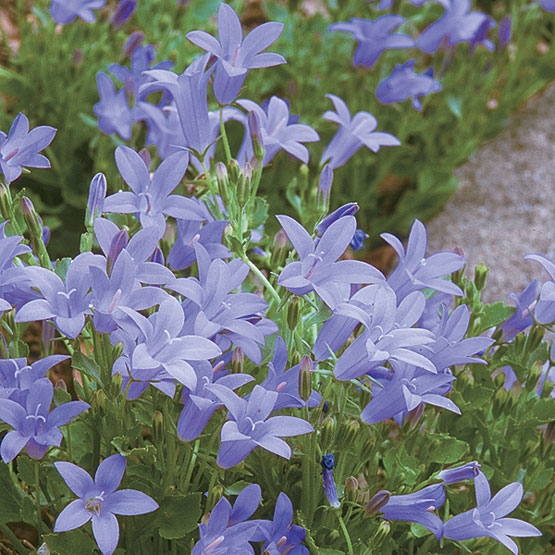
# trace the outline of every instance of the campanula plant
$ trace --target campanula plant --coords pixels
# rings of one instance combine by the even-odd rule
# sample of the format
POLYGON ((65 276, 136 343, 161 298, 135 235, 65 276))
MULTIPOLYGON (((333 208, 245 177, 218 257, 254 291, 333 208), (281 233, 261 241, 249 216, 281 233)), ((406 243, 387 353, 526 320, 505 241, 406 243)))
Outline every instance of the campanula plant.
MULTIPOLYGON (((139 50, 130 71, 112 66, 111 74, 128 82, 119 92, 108 75, 100 72, 101 100, 88 106, 104 130, 130 142, 111 146, 109 174, 90 172, 78 255, 54 259, 48 249, 48 232, 33 203, 17 188, 24 172, 47 172, 55 129, 38 124, 30 133, 26 116, 15 115, 0 187, 0 303, 2 334, 0 342, 0 539, 16 553, 166 554, 170 553, 377 554, 477 551, 543 553, 553 547, 553 432, 555 417, 552 339, 554 262, 542 253, 529 254, 530 263, 540 263, 552 279, 533 283, 513 299, 516 307, 481 302, 487 272, 479 267, 473 281, 463 276, 465 258, 456 252, 428 253, 426 225, 413 217, 407 242, 392 233, 381 234, 398 255, 395 267, 387 274, 352 255, 368 229, 354 200, 331 211, 330 196, 339 173, 366 156, 377 161, 403 146, 402 134, 332 91, 327 95, 336 110, 321 109, 320 118, 340 126, 325 136, 279 91, 268 91, 266 103, 251 95, 251 74, 282 72, 286 60, 277 52, 265 52, 287 28, 273 21, 246 31, 232 5, 218 4, 217 38, 205 31, 190 31, 189 38, 202 51, 174 72, 169 65, 153 67, 152 49, 139 50), (274 207, 265 192, 267 174, 298 211, 295 217, 274 207), (120 108, 130 109, 131 133, 121 133, 120 108), (274 171, 285 163, 296 179, 292 184, 274 171), (29 333, 41 334, 40 346, 29 345, 29 333)), ((94 2, 67 3, 63 26, 82 25, 94 15, 119 31, 140 15, 140 5, 121 1, 115 11, 94 2)), ((485 20, 453 1, 452 13, 478 25, 475 43, 482 42, 485 20)), ((63 18, 54 1, 53 18, 63 18)))

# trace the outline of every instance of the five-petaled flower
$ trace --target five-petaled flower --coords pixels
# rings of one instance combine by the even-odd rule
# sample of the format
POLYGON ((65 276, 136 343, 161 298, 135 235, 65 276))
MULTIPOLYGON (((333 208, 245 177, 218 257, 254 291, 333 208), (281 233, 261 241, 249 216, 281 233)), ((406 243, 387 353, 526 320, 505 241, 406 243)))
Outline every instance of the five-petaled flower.
POLYGON ((94 480, 85 470, 74 464, 67 462, 56 462, 55 466, 68 486, 79 498, 67 505, 59 515, 55 523, 54 532, 62 532, 75 529, 92 520, 93 533, 102 555, 111 555, 116 549, 119 539, 119 525, 115 515, 138 515, 152 512, 158 508, 158 504, 149 496, 142 492, 132 489, 124 489, 116 491, 120 484, 126 467, 126 458, 119 454, 115 454, 103 460, 98 467, 94 480))

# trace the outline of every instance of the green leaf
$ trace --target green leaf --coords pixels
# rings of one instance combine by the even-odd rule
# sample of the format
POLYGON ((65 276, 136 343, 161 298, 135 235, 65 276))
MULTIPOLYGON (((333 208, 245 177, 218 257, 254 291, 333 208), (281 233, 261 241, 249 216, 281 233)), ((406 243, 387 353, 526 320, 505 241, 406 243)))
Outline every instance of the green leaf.
POLYGON ((193 531, 197 528, 198 522, 201 516, 201 506, 200 508, 201 495, 200 491, 189 495, 178 495, 165 497, 160 500, 160 509, 157 511, 156 524, 159 528, 160 536, 166 539, 178 539, 193 531))
POLYGON ((21 489, 15 484, 10 474, 9 466, 0 462, 0 490, 2 493, 2 499, 0 505, 0 520, 5 523, 6 522, 18 521, 21 519, 20 512, 25 495, 21 489))
POLYGON ((437 439, 430 444, 429 447, 427 461, 443 464, 451 464, 463 459, 463 458, 469 450, 468 444, 453 437, 444 436, 437 439))
POLYGON ((105 388, 101 378, 100 369, 98 365, 94 359, 87 357, 77 350, 75 350, 72 357, 72 364, 74 368, 84 373, 88 377, 101 387, 105 388))
POLYGON ((505 321, 513 315, 515 311, 515 307, 508 306, 501 302, 497 302, 493 304, 484 306, 483 311, 480 315, 478 323, 474 331, 478 336, 485 331, 500 324, 505 321))
POLYGON ((51 555, 65 555, 70 554, 89 555, 93 555, 97 553, 97 548, 91 537, 81 529, 78 529, 67 532, 43 535, 43 540, 46 543, 51 555))

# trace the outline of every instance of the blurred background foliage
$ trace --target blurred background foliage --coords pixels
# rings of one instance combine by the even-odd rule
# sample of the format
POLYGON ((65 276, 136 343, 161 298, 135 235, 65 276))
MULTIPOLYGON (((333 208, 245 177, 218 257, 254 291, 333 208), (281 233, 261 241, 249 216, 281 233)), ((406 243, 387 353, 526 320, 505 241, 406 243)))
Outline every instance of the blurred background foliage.
MULTIPOLYGON (((481 142, 495 135, 506 124, 511 113, 555 78, 553 55, 554 14, 542 10, 538 2, 482 0, 472 6, 491 15, 498 24, 506 14, 512 18, 512 36, 508 45, 499 49, 496 27, 489 33, 496 46, 493 52, 479 45, 473 52, 466 43, 429 55, 414 48, 385 52, 371 69, 352 67, 355 42, 350 34, 327 31, 331 23, 357 17, 372 19, 394 11, 407 19, 397 31, 416 36, 443 12, 442 5, 432 1, 418 8, 406 1, 396 1, 388 12, 378 12, 376 3, 350 0, 230 1, 248 29, 268 20, 284 22, 284 33, 271 49, 284 55, 288 64, 248 74, 244 96, 260 103, 274 94, 289 100, 292 112, 319 132, 321 143, 311 145, 311 159, 307 179, 298 178, 296 167, 281 152, 264 173, 261 193, 267 196, 273 213, 295 213, 287 197, 301 212, 309 211, 321 154, 337 128, 321 117, 332 105, 325 95, 331 93, 344 98, 353 114, 362 110, 371 112, 378 120, 378 130, 394 134, 403 144, 399 147, 382 149, 376 156, 362 148, 347 165, 336 170, 332 192, 332 208, 355 199, 361 207, 358 217, 360 227, 370 235, 367 247, 377 247, 381 231, 405 236, 415 216, 425 221, 438 211, 458 185, 452 171, 474 152, 481 142), (419 74, 431 67, 443 90, 423 98, 423 111, 414 110, 409 101, 392 105, 380 105, 374 94, 375 88, 396 66, 414 57, 419 74)), ((179 74, 201 52, 184 37, 188 31, 200 28, 215 34, 218 0, 193 0, 186 2, 159 0, 139 3, 131 20, 115 31, 109 17, 117 3, 113 1, 97 13, 97 22, 90 25, 79 20, 68 26, 55 25, 48 12, 48 0, 14 0, 4 9, 0 67, 0 128, 6 132, 19 111, 29 116, 31 127, 50 124, 59 130, 47 154, 52 163, 52 171, 36 170, 18 180, 16 187, 25 187, 52 232, 50 249, 54 257, 76 254, 90 180, 97 171, 105 172, 112 192, 123 186, 114 164, 113 150, 122 140, 99 132, 92 108, 99 99, 94 75, 114 63, 129 65, 121 50, 132 31, 141 30, 145 36, 144 43, 156 46, 156 63, 170 59, 179 74)), ((131 147, 144 147, 145 129, 135 123, 131 147)), ((278 227, 272 217, 267 225, 278 227)))

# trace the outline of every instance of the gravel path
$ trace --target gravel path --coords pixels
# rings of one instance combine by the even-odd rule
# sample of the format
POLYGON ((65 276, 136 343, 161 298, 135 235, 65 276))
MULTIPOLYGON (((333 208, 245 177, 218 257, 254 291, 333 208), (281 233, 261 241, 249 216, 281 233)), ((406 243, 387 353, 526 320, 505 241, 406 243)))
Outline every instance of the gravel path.
POLYGON ((544 281, 547 275, 538 263, 522 260, 525 253, 538 252, 555 259, 555 83, 531 100, 514 116, 506 129, 498 136, 486 144, 455 172, 460 181, 458 188, 441 213, 427 225, 429 237, 429 253, 461 247, 467 260, 467 273, 472 276, 476 265, 483 261, 490 270, 483 299, 488 302, 503 300, 508 303, 509 292, 519 292, 534 276, 544 281))

